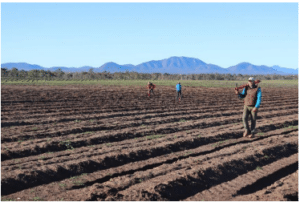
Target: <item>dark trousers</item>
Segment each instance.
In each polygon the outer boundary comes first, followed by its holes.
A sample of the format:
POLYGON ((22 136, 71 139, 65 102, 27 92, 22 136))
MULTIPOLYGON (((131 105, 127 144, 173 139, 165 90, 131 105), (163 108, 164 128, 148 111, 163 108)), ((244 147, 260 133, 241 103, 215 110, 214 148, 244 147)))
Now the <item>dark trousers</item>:
POLYGON ((152 95, 151 94, 151 92, 154 96, 154 92, 153 89, 149 89, 148 92, 148 96, 152 95))
POLYGON ((251 130, 251 132, 251 133, 255 133, 256 121, 257 115, 257 111, 259 110, 257 110, 254 112, 252 112, 252 109, 255 107, 245 106, 244 105, 243 118, 243 123, 245 130, 247 130, 249 134, 251 130), (250 128, 248 122, 248 118, 250 115, 251 123, 251 129, 250 128))
POLYGON ((182 90, 179 91, 177 91, 177 95, 176 97, 177 101, 179 97, 181 101, 182 96, 181 91, 182 90))

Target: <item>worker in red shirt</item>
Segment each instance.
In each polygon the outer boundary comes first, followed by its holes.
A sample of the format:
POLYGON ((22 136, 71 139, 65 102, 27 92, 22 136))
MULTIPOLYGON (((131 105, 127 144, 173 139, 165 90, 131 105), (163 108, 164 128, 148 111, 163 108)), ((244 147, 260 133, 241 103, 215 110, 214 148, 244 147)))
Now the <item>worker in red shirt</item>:
POLYGON ((147 87, 148 89, 148 95, 150 98, 151 92, 154 96, 154 91, 153 90, 155 89, 155 85, 153 83, 149 82, 148 83, 147 87))

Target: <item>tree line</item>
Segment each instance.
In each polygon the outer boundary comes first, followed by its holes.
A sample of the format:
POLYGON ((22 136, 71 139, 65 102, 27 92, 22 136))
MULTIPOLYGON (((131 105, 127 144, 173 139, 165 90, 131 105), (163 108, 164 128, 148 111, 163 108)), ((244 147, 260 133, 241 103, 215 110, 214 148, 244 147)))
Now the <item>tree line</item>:
POLYGON ((104 71, 99 73, 94 72, 92 68, 87 72, 63 72, 60 68, 55 71, 46 70, 33 70, 27 71, 23 70, 19 70, 16 68, 12 68, 10 71, 6 68, 1 68, 1 79, 12 80, 119 80, 182 80, 247 80, 250 76, 254 76, 255 79, 266 80, 298 80, 298 75, 279 75, 275 74, 269 75, 229 74, 220 74, 216 73, 202 74, 185 74, 151 73, 125 72, 118 72, 112 73, 104 71))

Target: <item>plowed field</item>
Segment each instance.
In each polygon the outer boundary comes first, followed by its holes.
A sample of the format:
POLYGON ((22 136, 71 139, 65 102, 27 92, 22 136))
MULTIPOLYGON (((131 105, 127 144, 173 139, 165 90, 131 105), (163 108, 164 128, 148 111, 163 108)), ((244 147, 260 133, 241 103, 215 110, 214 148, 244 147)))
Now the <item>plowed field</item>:
POLYGON ((243 130, 242 121, 243 101, 238 99, 233 89, 221 88, 184 87, 182 102, 175 102, 175 87, 157 86, 154 97, 148 98, 146 87, 93 86, 2 86, 1 101, 1 200, 65 200, 69 201, 90 200, 191 200, 195 201, 208 200, 298 200, 298 88, 262 88, 262 104, 258 111, 257 134, 251 139, 242 137, 243 130))

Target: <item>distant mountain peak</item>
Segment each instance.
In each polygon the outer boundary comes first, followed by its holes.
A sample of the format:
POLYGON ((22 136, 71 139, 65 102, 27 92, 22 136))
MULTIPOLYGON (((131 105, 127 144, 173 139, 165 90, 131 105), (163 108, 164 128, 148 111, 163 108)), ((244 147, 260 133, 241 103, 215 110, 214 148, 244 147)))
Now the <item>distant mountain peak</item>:
POLYGON ((113 62, 108 62, 103 65, 119 65, 117 63, 113 62))
POLYGON ((7 63, 1 64, 1 67, 5 67, 9 69, 15 67, 21 70, 29 71, 33 69, 42 69, 47 70, 54 71, 59 68, 66 72, 74 72, 87 71, 92 67, 94 72, 101 72, 105 71, 113 73, 114 72, 118 72, 133 71, 141 73, 158 73, 181 74, 192 74, 213 73, 228 74, 226 73, 235 74, 248 74, 252 75, 263 74, 298 74, 298 69, 294 69, 284 68, 277 65, 270 67, 263 65, 258 66, 252 64, 248 62, 242 62, 236 65, 227 68, 223 68, 213 64, 208 64, 197 58, 181 56, 173 56, 168 58, 160 60, 153 60, 136 65, 128 64, 124 65, 120 65, 114 62, 108 62, 99 67, 95 68, 90 66, 77 67, 73 68, 67 67, 57 67, 45 68, 41 66, 29 64, 25 62, 15 63, 7 63))

